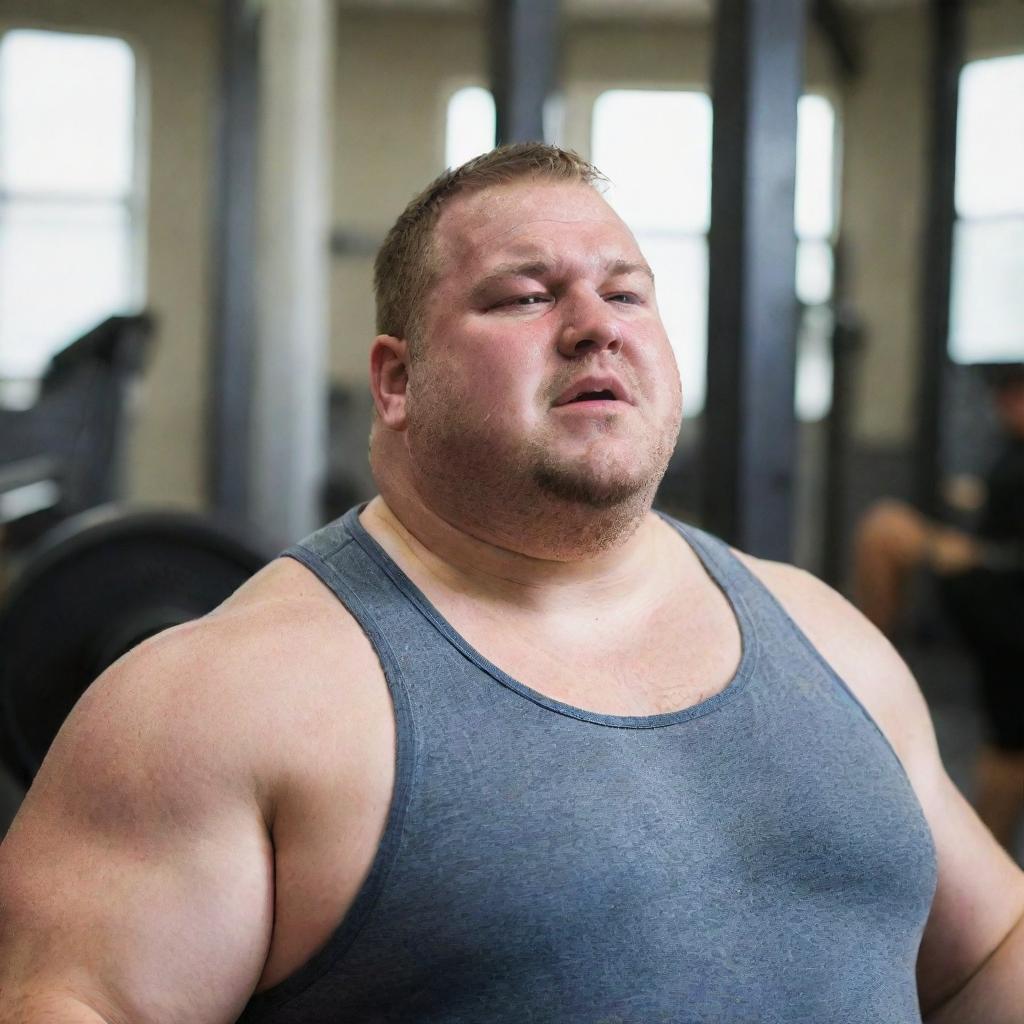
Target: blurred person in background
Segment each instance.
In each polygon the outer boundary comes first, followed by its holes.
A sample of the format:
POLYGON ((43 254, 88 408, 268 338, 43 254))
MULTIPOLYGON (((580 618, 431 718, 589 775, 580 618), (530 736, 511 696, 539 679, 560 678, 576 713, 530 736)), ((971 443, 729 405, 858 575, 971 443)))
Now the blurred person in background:
POLYGON ((976 528, 970 532, 930 520, 905 503, 887 500, 872 507, 859 526, 855 557, 855 584, 858 603, 867 617, 891 638, 898 632, 906 613, 908 585, 913 574, 924 569, 935 576, 943 605, 959 630, 979 670, 981 704, 988 733, 977 766, 975 803, 982 819, 1005 846, 1011 847, 1024 810, 1024 365, 1013 364, 992 371, 990 380, 993 405, 1003 434, 1001 448, 983 483, 976 528))

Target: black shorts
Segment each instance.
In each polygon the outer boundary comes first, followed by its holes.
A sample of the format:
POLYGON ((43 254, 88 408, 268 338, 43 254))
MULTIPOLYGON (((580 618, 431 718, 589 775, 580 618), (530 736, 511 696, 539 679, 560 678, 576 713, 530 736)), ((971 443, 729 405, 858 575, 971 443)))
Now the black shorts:
POLYGON ((1001 572, 980 568, 938 579, 944 605, 961 633, 979 669, 982 705, 992 742, 996 747, 1009 751, 1024 751, 1024 572, 1001 572))

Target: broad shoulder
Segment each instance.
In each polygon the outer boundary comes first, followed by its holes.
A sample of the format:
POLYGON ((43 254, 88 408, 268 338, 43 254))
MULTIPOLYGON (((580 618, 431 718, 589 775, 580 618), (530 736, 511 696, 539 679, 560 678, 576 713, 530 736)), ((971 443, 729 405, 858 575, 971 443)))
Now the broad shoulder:
POLYGON ((766 587, 839 677, 849 688, 882 730, 909 772, 919 765, 926 773, 934 766, 937 755, 929 713, 917 683, 903 660, 887 639, 844 597, 809 572, 787 564, 760 559, 740 552, 734 552, 741 561, 766 587))
MULTIPOLYGON (((357 624, 328 590, 306 568, 287 558, 271 563, 211 614, 161 633, 127 653, 91 686, 69 717, 48 760, 57 759, 66 769, 78 764, 105 764, 120 784, 132 778, 132 764, 159 764, 163 770, 215 780, 223 787, 253 787, 269 819, 278 789, 338 735, 358 739, 363 721, 377 721, 387 705, 374 652, 357 624)), ((81 778, 79 772, 51 771, 48 777, 81 778)))
MULTIPOLYGON (((279 843, 280 825, 324 797, 309 820, 324 821, 323 805, 339 807, 338 790, 355 789, 387 750, 387 688, 375 685, 373 655, 360 644, 361 634, 341 608, 300 566, 274 563, 211 615, 157 635, 120 658, 86 692, 62 727, 0 850, 0 902, 4 907, 4 928, 0 928, 0 985, 26 992, 76 993, 112 1020, 234 1020, 260 977, 276 928, 274 874, 282 849, 306 849, 279 843)), ((351 801, 334 817, 351 821, 351 801)))
POLYGON ((293 704, 321 698, 325 687, 337 687, 339 681, 360 680, 377 665, 375 656, 360 627, 336 597, 306 568, 292 559, 280 558, 271 563, 210 614, 165 632, 132 651, 117 674, 136 676, 154 671, 173 680, 184 696, 206 694, 212 706, 222 698, 229 713, 241 703, 275 707, 283 714, 293 704))

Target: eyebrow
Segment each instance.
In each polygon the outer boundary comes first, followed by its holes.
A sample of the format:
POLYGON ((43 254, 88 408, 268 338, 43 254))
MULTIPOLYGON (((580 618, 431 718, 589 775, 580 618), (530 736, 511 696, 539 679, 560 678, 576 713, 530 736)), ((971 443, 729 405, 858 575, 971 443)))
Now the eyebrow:
MULTIPOLYGON (((472 296, 478 296, 496 281, 511 277, 539 277, 548 275, 555 269, 555 265, 542 259, 532 259, 527 261, 511 262, 498 265, 472 288, 472 296)), ((640 272, 654 282, 654 274, 647 263, 620 259, 616 259, 606 264, 604 268, 609 276, 620 276, 640 272)))

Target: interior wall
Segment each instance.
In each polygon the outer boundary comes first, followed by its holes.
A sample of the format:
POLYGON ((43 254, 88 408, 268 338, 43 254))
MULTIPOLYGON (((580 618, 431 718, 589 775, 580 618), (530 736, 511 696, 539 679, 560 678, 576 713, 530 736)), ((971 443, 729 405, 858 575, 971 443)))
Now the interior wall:
POLYGON ((855 25, 863 51, 863 67, 859 76, 846 90, 844 108, 844 167, 842 197, 842 233, 847 264, 847 296, 863 324, 865 344, 858 367, 854 430, 859 439, 875 442, 906 441, 913 429, 913 397, 917 372, 920 235, 924 205, 924 162, 926 101, 927 39, 924 11, 902 7, 858 19, 855 25))
POLYGON ((218 47, 217 5, 201 0, 177 0, 171 3, 141 3, 136 0, 0 0, 0 28, 31 27, 119 35, 133 46, 142 81, 143 121, 151 127, 148 158, 143 166, 148 197, 146 277, 147 305, 157 319, 156 345, 136 413, 127 469, 128 497, 138 502, 197 507, 203 502, 203 433, 206 397, 210 288, 209 196, 212 177, 212 121, 216 107, 218 47))
MULTIPOLYGON (((931 108, 927 95, 930 53, 927 7, 879 8, 855 20, 864 50, 864 71, 848 90, 845 105, 844 146, 843 230, 849 257, 849 297, 866 328, 866 344, 859 370, 855 433, 860 441, 888 446, 907 446, 913 439, 920 341, 921 255, 927 184, 926 152, 931 108)), ((966 4, 966 60, 1024 52, 1024 5, 1014 0, 966 4)))
POLYGON ((340 11, 337 17, 337 55, 335 78, 333 224, 362 242, 361 250, 333 257, 331 272, 331 328, 330 373, 336 382, 366 390, 369 346, 375 334, 372 277, 373 252, 407 202, 444 168, 444 137, 447 97, 458 88, 483 78, 485 71, 485 42, 479 20, 470 17, 363 12, 340 11))
POLYGON ((988 0, 984 3, 969 4, 967 17, 966 56, 968 60, 1007 55, 1024 51, 1024 5, 1018 0, 988 0))

